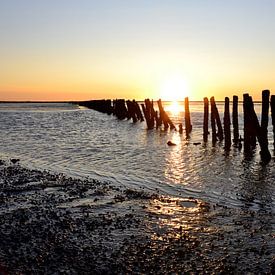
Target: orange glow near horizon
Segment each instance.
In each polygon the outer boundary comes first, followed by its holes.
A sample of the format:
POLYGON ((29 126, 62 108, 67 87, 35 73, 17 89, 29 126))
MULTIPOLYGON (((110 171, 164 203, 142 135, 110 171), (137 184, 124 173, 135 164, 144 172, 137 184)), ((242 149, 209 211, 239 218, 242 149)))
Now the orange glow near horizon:
POLYGON ((147 98, 156 100, 160 98, 164 101, 184 100, 187 95, 190 101, 196 100, 201 101, 205 97, 215 96, 215 100, 224 100, 225 96, 238 95, 240 99, 246 91, 256 100, 261 100, 261 90, 268 89, 274 94, 275 89, 274 72, 275 53, 273 36, 275 21, 274 13, 275 1, 250 1, 249 8, 245 1, 209 1, 205 4, 198 4, 193 1, 176 1, 172 4, 168 1, 134 1, 95 1, 57 1, 53 6, 52 1, 1 1, 0 18, 1 33, 0 54, 0 101, 58 101, 125 98, 140 100, 147 98), (263 20, 255 20, 260 13, 264 15, 263 20))

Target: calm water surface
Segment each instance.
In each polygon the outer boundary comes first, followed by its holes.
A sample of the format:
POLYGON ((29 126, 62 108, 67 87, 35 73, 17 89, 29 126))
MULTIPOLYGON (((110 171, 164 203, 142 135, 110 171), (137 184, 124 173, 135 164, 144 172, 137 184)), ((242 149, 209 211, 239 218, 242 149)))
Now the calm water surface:
MULTIPOLYGON (((250 161, 244 160, 243 151, 233 147, 229 153, 224 153, 223 144, 217 144, 213 147, 209 136, 210 141, 205 144, 194 145, 193 142, 202 142, 203 103, 191 103, 190 107, 193 132, 189 141, 182 135, 175 131, 147 130, 145 122, 134 124, 130 121, 120 121, 113 117, 66 103, 29 103, 5 104, 1 103, 0 108, 0 155, 7 158, 16 157, 21 159, 22 164, 32 168, 47 169, 56 172, 62 172, 71 176, 95 178, 101 180, 107 180, 116 184, 134 188, 139 186, 152 190, 158 189, 161 193, 184 197, 189 196, 202 198, 210 202, 215 202, 232 206, 262 209, 275 209, 274 190, 275 164, 274 159, 266 166, 261 166, 258 150, 250 161), (178 145, 170 147, 166 144, 169 139, 178 145)), ((167 102, 164 107, 169 111, 173 121, 177 124, 183 121, 183 106, 178 110, 174 112, 167 102)), ((270 147, 273 155, 273 140, 271 124, 269 126, 269 137, 270 147)), ((223 104, 217 104, 222 118, 223 114, 223 104)), ((242 114, 240 114, 240 128, 242 137, 242 114)), ((259 115, 261 106, 256 104, 256 110, 259 115)))

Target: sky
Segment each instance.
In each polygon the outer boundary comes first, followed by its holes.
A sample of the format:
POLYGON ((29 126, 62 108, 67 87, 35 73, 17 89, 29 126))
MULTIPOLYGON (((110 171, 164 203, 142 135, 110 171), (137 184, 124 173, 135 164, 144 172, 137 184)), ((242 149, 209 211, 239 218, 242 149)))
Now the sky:
POLYGON ((261 99, 261 90, 268 89, 275 95, 275 0, 130 0, 0 0, 0 100, 82 100, 104 98, 120 98, 141 100, 148 97, 154 99, 183 100, 186 95, 191 100, 201 100, 205 97, 215 96, 218 101, 227 96, 231 97, 235 94, 241 97, 244 92, 249 92, 255 100, 261 99))

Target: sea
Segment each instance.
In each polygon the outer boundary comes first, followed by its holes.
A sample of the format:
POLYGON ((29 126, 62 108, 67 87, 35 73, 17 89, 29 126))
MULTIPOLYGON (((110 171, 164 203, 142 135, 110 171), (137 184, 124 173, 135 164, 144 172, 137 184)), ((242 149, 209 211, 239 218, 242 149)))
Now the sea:
MULTIPOLYGON (((211 141, 211 128, 208 142, 203 143, 203 102, 190 102, 191 122, 194 128, 188 140, 185 135, 175 131, 158 129, 148 130, 145 122, 134 123, 130 120, 119 120, 114 116, 105 114, 70 103, 0 103, 0 159, 20 158, 20 164, 32 169, 48 170, 54 173, 63 173, 67 176, 81 178, 92 178, 101 181, 108 181, 115 185, 133 189, 140 188, 173 197, 189 197, 202 199, 208 202, 232 207, 275 211, 275 168, 272 127, 270 118, 268 130, 269 146, 273 158, 269 164, 265 165, 261 163, 258 144, 250 159, 245 156, 242 148, 232 146, 229 152, 225 151, 223 142, 217 142, 214 146, 211 141), (168 146, 167 141, 172 141, 176 146, 168 146)), ((170 102, 164 102, 164 107, 174 124, 184 123, 184 107, 182 101, 176 107, 170 102)), ((242 104, 239 104, 239 123, 240 133, 243 137, 243 125, 242 104)), ((224 103, 218 101, 217 106, 223 122, 224 103)), ((261 104, 255 103, 255 109, 259 118, 261 114, 261 104)))

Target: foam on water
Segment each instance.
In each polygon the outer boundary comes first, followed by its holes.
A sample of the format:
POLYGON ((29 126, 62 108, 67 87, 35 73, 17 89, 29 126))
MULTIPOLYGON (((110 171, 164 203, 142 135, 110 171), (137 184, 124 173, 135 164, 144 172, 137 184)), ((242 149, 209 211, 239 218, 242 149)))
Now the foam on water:
MULTIPOLYGON (((274 208, 274 186, 275 164, 273 159, 267 166, 261 166, 258 150, 250 161, 244 160, 243 152, 233 147, 229 153, 225 153, 222 144, 212 145, 211 140, 206 144, 194 145, 193 142, 202 142, 203 103, 191 103, 190 107, 193 129, 190 141, 185 140, 185 136, 173 131, 147 130, 145 122, 133 124, 129 121, 119 121, 115 117, 102 114, 92 110, 78 108, 74 105, 63 103, 48 104, 44 103, 20 103, 16 104, 0 104, 0 154, 4 157, 17 157, 21 159, 24 165, 35 168, 51 170, 55 172, 62 172, 71 176, 84 177, 90 177, 132 187, 140 186, 152 190, 158 189, 165 194, 184 197, 188 196, 202 198, 208 201, 232 206, 262 209, 274 208), (166 144, 169 139, 178 145, 170 147, 166 144)), ((183 122, 184 112, 171 113, 172 119, 176 124, 183 122)), ((270 124, 269 129, 269 140, 271 149, 273 137, 270 124)), ((242 130, 242 116, 240 107, 240 129, 242 130)), ((218 104, 221 115, 223 111, 223 104, 218 104)), ((260 105, 255 104, 257 112, 260 115, 260 105)), ((167 104, 165 108, 170 109, 167 104)))

